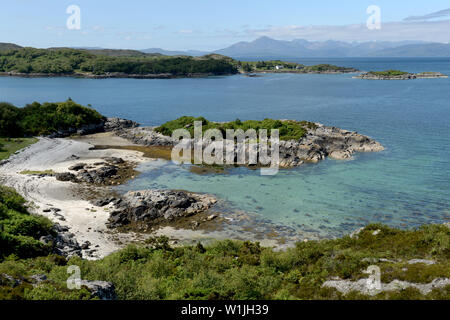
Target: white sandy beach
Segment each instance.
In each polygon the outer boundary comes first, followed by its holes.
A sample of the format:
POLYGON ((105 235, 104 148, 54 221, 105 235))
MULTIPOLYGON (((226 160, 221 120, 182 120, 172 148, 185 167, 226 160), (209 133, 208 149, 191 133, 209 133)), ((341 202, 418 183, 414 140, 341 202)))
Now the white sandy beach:
MULTIPOLYGON (((139 163, 152 160, 143 156, 137 151, 112 149, 102 150, 89 150, 93 145, 88 143, 69 139, 58 139, 40 138, 38 142, 10 157, 9 162, 0 167, 0 175, 3 184, 14 188, 31 203, 30 211, 47 217, 63 226, 70 227, 70 232, 74 233, 77 240, 80 244, 86 241, 91 243, 90 248, 97 250, 91 258, 100 258, 118 249, 128 242, 135 240, 135 235, 131 233, 124 234, 114 233, 108 230, 105 225, 110 213, 103 207, 96 207, 76 194, 78 185, 71 182, 58 181, 53 177, 39 177, 35 175, 21 174, 24 170, 37 171, 53 170, 55 172, 67 172, 69 167, 76 163, 83 162, 89 164, 101 161, 103 157, 120 157, 127 161, 139 163), (53 212, 42 211, 51 207, 62 209, 57 213, 64 217, 64 222, 57 218, 53 212), (74 160, 73 155, 80 157, 74 160)), ((108 134, 98 136, 110 144, 118 145, 125 144, 129 145, 128 141, 108 134)), ((92 142, 93 138, 86 137, 87 141, 92 142)))

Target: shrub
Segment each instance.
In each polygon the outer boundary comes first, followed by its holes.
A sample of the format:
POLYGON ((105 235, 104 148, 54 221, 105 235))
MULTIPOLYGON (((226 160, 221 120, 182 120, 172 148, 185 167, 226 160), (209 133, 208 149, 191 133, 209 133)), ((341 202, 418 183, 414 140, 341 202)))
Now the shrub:
POLYGON ((209 129, 216 129, 220 130, 225 138, 227 129, 231 129, 235 130, 242 129, 244 132, 250 129, 254 129, 257 133, 260 129, 266 129, 269 138, 272 129, 279 129, 279 140, 299 140, 306 134, 308 129, 313 129, 316 125, 313 123, 305 121, 300 122, 291 120, 283 120, 285 121, 271 119, 242 121, 238 119, 234 121, 223 123, 212 122, 207 120, 203 117, 198 117, 184 116, 175 120, 169 121, 158 127, 155 130, 160 133, 167 136, 171 136, 176 129, 187 129, 193 138, 194 130, 194 121, 201 121, 203 133, 209 129))
POLYGON ((71 128, 76 129, 84 125, 97 124, 101 122, 104 118, 98 112, 93 109, 79 105, 69 99, 69 100, 59 103, 47 103, 41 104, 36 102, 27 105, 23 108, 18 108, 8 104, 0 103, 0 135, 12 137, 15 136, 34 136, 50 134, 59 130, 66 130, 71 128))
POLYGON ((25 200, 12 189, 0 185, 0 261, 10 255, 14 255, 20 258, 34 257, 48 254, 50 249, 47 245, 45 245, 38 240, 42 236, 48 235, 52 233, 51 229, 52 223, 47 219, 43 217, 30 215, 24 206, 25 200))

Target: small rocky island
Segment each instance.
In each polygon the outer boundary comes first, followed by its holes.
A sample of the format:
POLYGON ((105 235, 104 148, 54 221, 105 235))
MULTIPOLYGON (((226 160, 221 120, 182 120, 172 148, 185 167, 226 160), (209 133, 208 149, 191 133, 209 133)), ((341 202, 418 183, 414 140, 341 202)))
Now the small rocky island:
MULTIPOLYGON (((326 126, 322 124, 304 121, 267 119, 260 121, 249 120, 245 121, 236 120, 231 122, 221 123, 209 121, 201 117, 197 118, 191 117, 183 117, 168 122, 158 127, 131 127, 117 130, 116 134, 138 145, 162 147, 173 147, 177 142, 171 136, 173 130, 181 128, 193 128, 193 121, 203 121, 203 126, 207 128, 215 128, 221 130, 243 128, 244 132, 249 128, 276 128, 280 130, 279 159, 279 166, 283 168, 293 168, 308 162, 316 163, 328 157, 339 160, 349 159, 357 152, 376 152, 384 150, 383 146, 378 142, 364 135, 335 127, 326 126)), ((203 147, 204 149, 209 141, 205 141, 203 147)), ((246 150, 247 155, 249 147, 247 143, 246 150)))
POLYGON ((448 76, 439 72, 432 72, 410 73, 406 72, 397 70, 389 70, 385 71, 372 71, 360 74, 352 78, 355 78, 369 80, 405 80, 420 79, 443 78, 448 78, 448 76))

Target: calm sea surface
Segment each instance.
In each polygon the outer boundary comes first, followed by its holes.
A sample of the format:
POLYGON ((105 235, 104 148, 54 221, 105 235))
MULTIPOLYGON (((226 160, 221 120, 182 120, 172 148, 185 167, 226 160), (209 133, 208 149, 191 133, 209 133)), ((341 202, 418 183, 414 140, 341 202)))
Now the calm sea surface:
MULTIPOLYGON (((182 167, 162 160, 141 167, 142 175, 122 188, 127 189, 156 188, 172 188, 212 193, 225 200, 230 209, 238 208, 278 224, 298 229, 315 230, 323 236, 336 236, 370 222, 382 222, 390 225, 410 227, 426 223, 440 223, 450 220, 450 79, 425 79, 409 81, 368 81, 352 79, 351 75, 320 75, 268 74, 257 78, 236 76, 195 79, 151 80, 121 79, 107 79, 101 80, 62 78, 34 79, 0 77, 0 101, 7 101, 19 106, 35 101, 61 101, 70 97, 81 104, 90 104, 103 114, 131 119, 146 125, 157 125, 183 115, 203 116, 216 121, 274 118, 316 121, 369 135, 383 144, 387 149, 379 153, 357 154, 352 161, 327 160, 317 164, 308 164, 292 170, 284 170, 275 176, 260 176, 259 172, 242 168, 234 169, 227 174, 211 175, 198 175, 190 172, 186 166, 182 167)), ((367 70, 398 69, 411 72, 436 71, 450 74, 450 59, 306 59, 297 61, 307 64, 329 63, 367 70)))

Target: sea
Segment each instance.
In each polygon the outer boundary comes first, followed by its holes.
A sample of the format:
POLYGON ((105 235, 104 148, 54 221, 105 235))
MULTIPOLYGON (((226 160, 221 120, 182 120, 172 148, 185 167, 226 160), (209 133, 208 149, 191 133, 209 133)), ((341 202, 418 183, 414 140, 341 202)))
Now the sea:
MULTIPOLYGON (((380 153, 357 153, 351 160, 341 161, 328 159, 316 164, 305 164, 297 168, 284 170, 273 176, 262 176, 259 171, 246 168, 234 168, 222 173, 200 174, 193 172, 188 165, 180 165, 164 160, 153 161, 138 168, 141 173, 137 178, 120 187, 120 191, 159 188, 181 189, 214 194, 221 200, 227 211, 239 210, 277 225, 300 231, 312 230, 322 237, 337 237, 369 223, 380 223, 403 228, 412 228, 431 223, 450 222, 450 79, 422 79, 403 81, 377 81, 353 79, 351 74, 265 74, 260 77, 246 77, 242 75, 176 79, 92 79, 70 78, 24 78, 0 77, 0 100, 20 107, 32 102, 63 101, 70 97, 79 104, 90 105, 104 115, 131 119, 143 125, 157 125, 184 115, 201 116, 214 121, 225 121, 269 118, 307 120, 358 132, 379 141, 386 149, 380 153)), ((364 71, 395 69, 411 72, 436 71, 450 75, 450 58, 310 58, 290 60, 308 65, 326 63, 357 68, 364 71)))

